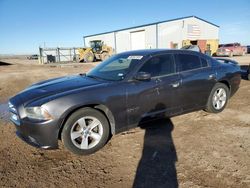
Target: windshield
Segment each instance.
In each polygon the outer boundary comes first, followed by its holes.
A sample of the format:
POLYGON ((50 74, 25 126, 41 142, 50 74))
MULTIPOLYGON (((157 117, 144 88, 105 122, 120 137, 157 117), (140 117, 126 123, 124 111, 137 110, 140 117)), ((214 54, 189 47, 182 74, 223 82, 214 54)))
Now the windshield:
POLYGON ((91 48, 94 48, 102 46, 102 41, 91 41, 90 44, 91 48))
POLYGON ((233 47, 235 45, 233 44, 223 44, 219 47, 233 47))
POLYGON ((87 74, 88 78, 89 77, 97 78, 105 80, 116 81, 123 80, 128 73, 140 62, 143 57, 144 56, 140 56, 136 55, 137 56, 128 55, 120 54, 122 55, 117 55, 113 56, 100 64, 89 72, 87 74))

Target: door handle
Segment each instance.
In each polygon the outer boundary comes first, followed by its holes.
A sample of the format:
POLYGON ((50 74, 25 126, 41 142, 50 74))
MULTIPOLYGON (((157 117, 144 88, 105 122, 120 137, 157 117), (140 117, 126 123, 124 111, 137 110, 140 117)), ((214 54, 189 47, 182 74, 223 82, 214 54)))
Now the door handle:
POLYGON ((177 83, 173 83, 170 85, 174 88, 175 88, 179 87, 180 83, 181 82, 175 82, 177 83))
POLYGON ((156 83, 161 83, 163 81, 161 79, 157 78, 156 81, 156 83))
POLYGON ((210 74, 209 76, 209 80, 217 78, 216 77, 216 75, 214 74, 210 74))

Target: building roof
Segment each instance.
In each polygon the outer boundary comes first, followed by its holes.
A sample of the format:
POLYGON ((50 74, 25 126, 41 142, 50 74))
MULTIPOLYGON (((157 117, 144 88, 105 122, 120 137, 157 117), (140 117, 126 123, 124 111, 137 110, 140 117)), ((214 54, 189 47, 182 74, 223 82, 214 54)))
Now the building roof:
POLYGON ((139 56, 150 56, 150 55, 152 56, 162 54, 168 52, 177 53, 181 53, 179 52, 183 53, 184 52, 190 54, 201 54, 200 52, 192 51, 193 50, 179 49, 169 49, 165 48, 167 49, 149 49, 133 50, 127 51, 119 53, 120 55, 124 55, 139 56))
POLYGON ((119 54, 128 55, 143 55, 141 56, 154 55, 160 53, 169 51, 171 49, 142 49, 140 50, 133 50, 122 52, 119 54))
POLYGON ((196 16, 192 15, 192 16, 183 17, 174 19, 167 20, 156 22, 151 23, 142 25, 135 26, 121 29, 117 30, 115 30, 107 32, 100 33, 88 35, 86 36, 84 36, 84 38, 88 37, 92 37, 93 36, 106 34, 116 32, 122 31, 130 29, 136 29, 134 28, 144 27, 152 25, 160 24, 161 23, 170 22, 174 21, 179 20, 190 18, 195 18, 205 22, 219 28, 219 26, 206 20, 200 18, 196 16))

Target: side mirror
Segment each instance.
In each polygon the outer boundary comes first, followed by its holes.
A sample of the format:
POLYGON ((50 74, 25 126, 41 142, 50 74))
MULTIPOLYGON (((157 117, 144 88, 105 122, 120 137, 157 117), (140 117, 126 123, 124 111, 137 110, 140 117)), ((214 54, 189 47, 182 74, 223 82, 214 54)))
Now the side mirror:
POLYGON ((146 72, 138 72, 134 78, 137 80, 142 81, 147 81, 151 79, 151 74, 146 72))

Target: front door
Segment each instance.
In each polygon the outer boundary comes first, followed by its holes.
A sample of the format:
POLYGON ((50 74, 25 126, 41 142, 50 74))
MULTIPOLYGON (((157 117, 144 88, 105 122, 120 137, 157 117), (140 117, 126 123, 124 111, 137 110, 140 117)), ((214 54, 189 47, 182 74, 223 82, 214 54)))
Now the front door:
POLYGON ((155 105, 157 104, 158 96, 159 96, 158 89, 155 79, 150 79, 152 80, 144 81, 132 81, 128 83, 127 90, 127 108, 128 120, 128 124, 131 125, 137 124, 142 121, 144 117, 146 117, 148 113, 153 112, 155 112, 155 105))
POLYGON ((169 114, 172 110, 176 110, 180 107, 175 105, 175 101, 178 100, 178 83, 181 84, 180 77, 176 72, 176 68, 173 55, 169 53, 155 56, 150 59, 142 65, 138 72, 146 72, 151 74, 151 80, 147 81, 133 81, 128 85, 127 89, 129 94, 127 98, 128 118, 129 124, 133 124, 138 123, 149 117, 154 117, 160 114, 169 114))

